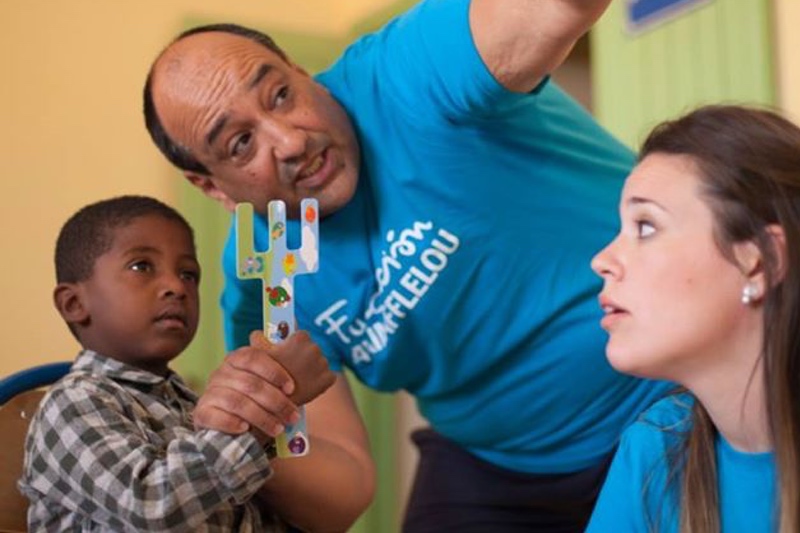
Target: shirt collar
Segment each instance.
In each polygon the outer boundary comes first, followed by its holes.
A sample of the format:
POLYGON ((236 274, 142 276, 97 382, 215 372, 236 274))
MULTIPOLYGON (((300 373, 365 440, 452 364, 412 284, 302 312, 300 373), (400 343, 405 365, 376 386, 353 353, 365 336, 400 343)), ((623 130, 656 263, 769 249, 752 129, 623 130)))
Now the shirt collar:
POLYGON ((162 387, 170 384, 180 391, 191 397, 196 395, 173 370, 168 370, 167 376, 160 376, 90 350, 84 349, 78 355, 72 366, 73 371, 104 375, 116 381, 122 381, 152 387, 162 387))

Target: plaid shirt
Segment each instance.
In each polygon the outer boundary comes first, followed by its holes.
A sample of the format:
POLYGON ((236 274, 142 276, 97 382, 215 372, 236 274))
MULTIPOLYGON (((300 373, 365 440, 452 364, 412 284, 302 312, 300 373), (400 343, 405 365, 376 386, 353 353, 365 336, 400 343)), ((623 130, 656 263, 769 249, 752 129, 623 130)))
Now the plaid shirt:
POLYGON ((29 531, 142 531, 155 532, 284 531, 278 520, 267 512, 261 513, 253 496, 272 473, 266 453, 250 433, 234 436, 211 430, 194 430, 191 416, 198 397, 172 372, 165 378, 132 367, 90 351, 82 351, 69 374, 50 388, 31 423, 26 442, 24 471, 18 486, 31 502, 28 512, 29 531))

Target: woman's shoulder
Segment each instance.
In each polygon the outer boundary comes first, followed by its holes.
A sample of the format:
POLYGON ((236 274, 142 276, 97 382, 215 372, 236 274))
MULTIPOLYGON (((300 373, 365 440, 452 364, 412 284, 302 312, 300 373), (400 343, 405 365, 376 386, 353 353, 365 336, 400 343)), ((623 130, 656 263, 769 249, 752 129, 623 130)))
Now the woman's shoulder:
POLYGON ((673 393, 655 402, 638 417, 637 423, 654 426, 660 429, 686 429, 685 425, 689 423, 691 412, 695 402, 694 396, 687 392, 673 393))
POLYGON ((635 422, 630 425, 624 433, 623 440, 637 440, 658 441, 666 444, 666 441, 683 436, 691 426, 691 413, 695 400, 691 394, 684 392, 669 395, 657 401, 639 415, 635 422))

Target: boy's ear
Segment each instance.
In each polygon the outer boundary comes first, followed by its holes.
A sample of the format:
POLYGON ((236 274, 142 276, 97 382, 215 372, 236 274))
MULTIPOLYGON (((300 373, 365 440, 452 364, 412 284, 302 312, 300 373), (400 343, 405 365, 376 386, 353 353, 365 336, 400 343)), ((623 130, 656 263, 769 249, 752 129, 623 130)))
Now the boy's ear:
POLYGON ((222 204, 225 209, 232 213, 235 211, 236 203, 227 194, 217 187, 210 176, 203 175, 187 171, 185 171, 184 176, 191 184, 199 189, 208 197, 222 204))
POLYGON ((69 325, 81 325, 86 323, 90 319, 90 314, 81 292, 76 284, 72 283, 59 283, 54 290, 53 296, 55 306, 62 317, 69 325))

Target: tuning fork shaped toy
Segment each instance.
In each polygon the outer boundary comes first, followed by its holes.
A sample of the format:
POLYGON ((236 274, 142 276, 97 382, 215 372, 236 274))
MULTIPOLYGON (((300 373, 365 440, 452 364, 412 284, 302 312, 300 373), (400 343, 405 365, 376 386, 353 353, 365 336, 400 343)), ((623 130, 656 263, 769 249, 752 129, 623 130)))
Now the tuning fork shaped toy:
MULTIPOLYGON (((237 274, 240 279, 262 279, 263 323, 264 334, 271 343, 281 343, 294 332, 296 328, 294 306, 295 298, 293 276, 316 272, 318 267, 319 243, 318 239, 319 225, 318 205, 316 199, 304 199, 301 203, 301 244, 299 249, 288 249, 286 238, 286 210, 284 202, 279 200, 269 201, 268 208, 269 247, 266 251, 254 251, 253 206, 249 203, 240 203, 236 205, 235 216, 237 274)), ((300 410, 301 418, 296 424, 287 426, 285 431, 275 439, 278 457, 295 457, 307 455, 310 444, 306 427, 305 410, 301 405, 300 410)))

